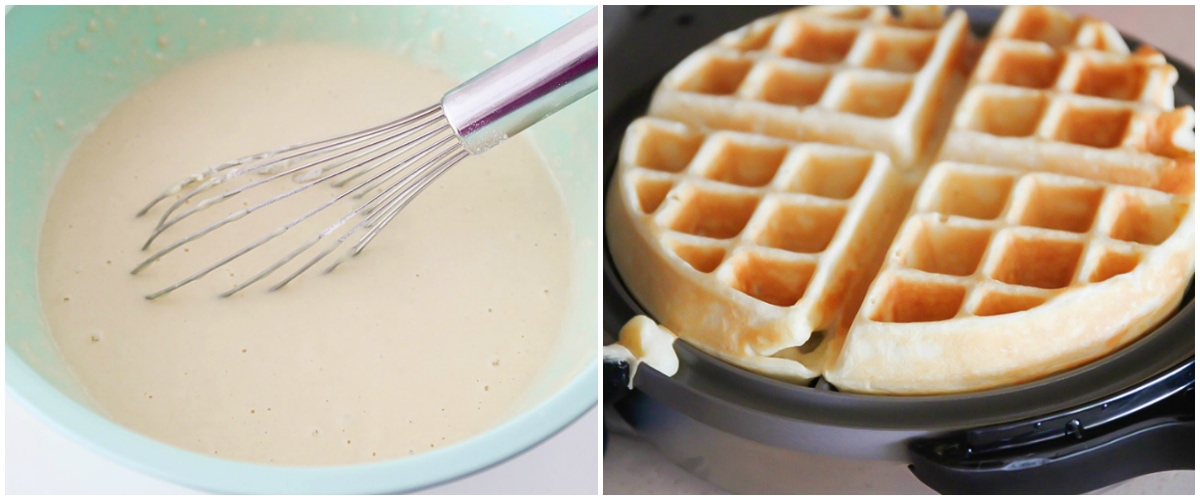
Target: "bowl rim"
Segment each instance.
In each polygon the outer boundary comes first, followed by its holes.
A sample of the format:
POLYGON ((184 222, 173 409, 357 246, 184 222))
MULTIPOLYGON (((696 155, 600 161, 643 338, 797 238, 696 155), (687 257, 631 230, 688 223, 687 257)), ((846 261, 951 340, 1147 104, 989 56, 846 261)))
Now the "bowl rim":
POLYGON ((260 464, 213 457, 167 444, 128 429, 102 416, 61 392, 35 371, 14 351, 6 346, 6 386, 14 397, 41 420, 56 430, 96 452, 125 466, 190 487, 214 492, 265 493, 396 493, 426 488, 462 477, 499 464, 546 440, 573 422, 597 404, 598 360, 593 360, 565 386, 542 403, 483 433, 446 447, 411 457, 354 465, 322 466, 295 466, 260 464))

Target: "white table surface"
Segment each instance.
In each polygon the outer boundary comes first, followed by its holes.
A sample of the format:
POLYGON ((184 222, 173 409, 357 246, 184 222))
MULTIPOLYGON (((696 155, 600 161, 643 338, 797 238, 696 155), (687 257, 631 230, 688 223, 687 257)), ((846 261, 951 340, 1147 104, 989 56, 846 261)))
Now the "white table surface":
MULTIPOLYGON (((10 395, 6 394, 5 421, 5 494, 193 494, 202 492, 171 483, 116 463, 65 437, 34 416, 10 395)), ((592 494, 599 492, 598 481, 598 410, 593 408, 562 431, 522 454, 494 467, 458 480, 421 491, 425 494, 592 494)))
MULTIPOLYGON (((604 459, 604 493, 609 494, 722 494, 723 490, 689 474, 670 462, 649 444, 620 435, 611 435, 604 459)), ((1146 6, 1067 6, 1067 10, 1078 13, 1085 13, 1110 22, 1126 34, 1140 39, 1195 67, 1195 6, 1154 7, 1146 6)), ((1113 494, 1195 494, 1196 477, 1194 470, 1160 473, 1135 479, 1104 491, 1113 494)), ((855 479, 847 476, 846 482, 855 479)))

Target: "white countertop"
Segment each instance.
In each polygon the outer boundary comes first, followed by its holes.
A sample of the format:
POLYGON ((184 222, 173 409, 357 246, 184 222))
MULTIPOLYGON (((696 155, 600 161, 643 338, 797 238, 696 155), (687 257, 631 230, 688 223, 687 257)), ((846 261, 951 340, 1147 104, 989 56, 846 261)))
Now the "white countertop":
MULTIPOLYGON (((5 494, 193 494, 202 492, 171 483, 116 463, 62 435, 33 415, 10 395, 6 394, 5 421, 5 494)), ((598 410, 593 408, 562 431, 522 454, 494 467, 452 482, 421 491, 425 494, 591 494, 598 491, 598 410)))
MULTIPOLYGON (((722 490, 690 474, 673 464, 649 444, 625 436, 610 434, 608 445, 604 458, 604 493, 609 494, 722 494, 722 490)), ((1164 52, 1194 66, 1195 62, 1195 6, 1152 7, 1148 6, 1067 6, 1067 10, 1077 13, 1085 13, 1110 22, 1123 32, 1152 45, 1164 52)), ((1106 494, 1195 494, 1196 475, 1194 471, 1167 472, 1140 477, 1105 490, 1106 494)), ((830 478, 830 482, 848 482, 869 480, 855 475, 852 470, 837 478, 830 478)), ((904 485, 905 491, 924 488, 919 485, 904 485)))

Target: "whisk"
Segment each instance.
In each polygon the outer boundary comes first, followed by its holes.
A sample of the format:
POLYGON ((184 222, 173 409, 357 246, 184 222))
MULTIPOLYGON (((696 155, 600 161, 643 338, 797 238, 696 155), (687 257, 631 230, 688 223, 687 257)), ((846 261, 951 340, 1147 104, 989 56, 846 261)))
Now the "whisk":
POLYGON ((597 89, 598 39, 597 13, 594 9, 445 94, 440 103, 387 123, 334 137, 288 146, 229 161, 191 176, 165 190, 136 214, 141 218, 158 204, 174 197, 141 250, 147 251, 155 240, 180 221, 260 186, 285 178, 295 182, 293 189, 235 211, 169 244, 149 256, 130 272, 136 275, 166 255, 243 217, 318 185, 327 184, 340 190, 336 195, 244 247, 185 278, 145 297, 153 300, 197 280, 270 241, 344 199, 365 200, 310 239, 247 280, 219 295, 226 298, 264 279, 326 240, 326 245, 269 290, 277 290, 331 255, 347 241, 356 240, 323 271, 330 272, 347 258, 358 254, 424 189, 466 156, 479 154, 597 89), (218 193, 216 188, 251 173, 262 177, 218 193))

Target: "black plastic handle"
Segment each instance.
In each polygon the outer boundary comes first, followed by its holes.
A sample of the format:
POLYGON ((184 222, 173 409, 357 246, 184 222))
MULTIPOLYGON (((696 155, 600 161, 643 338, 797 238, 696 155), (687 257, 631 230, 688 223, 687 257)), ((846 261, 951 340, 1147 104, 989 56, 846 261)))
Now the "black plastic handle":
POLYGON ((1135 477, 1161 471, 1195 469, 1195 362, 1193 358, 1158 377, 1107 399, 1054 415, 1024 422, 962 432, 943 438, 919 441, 910 445, 911 471, 922 482, 941 493, 962 494, 1074 494, 1088 492, 1135 477))
POLYGON ((604 359, 603 362, 603 396, 605 405, 612 405, 628 394, 630 382, 630 364, 624 360, 618 360, 604 359))
MULTIPOLYGON (((607 407, 615 404, 630 392, 629 386, 631 377, 630 368, 630 364, 624 360, 617 360, 603 359, 603 404, 607 407)), ((604 430, 603 437, 604 448, 606 451, 607 437, 607 430, 604 430)))

